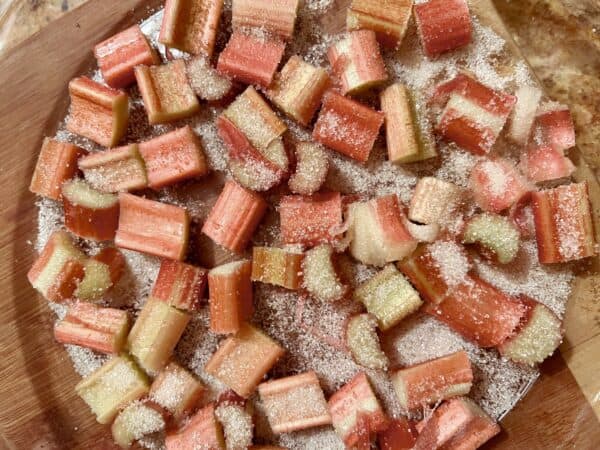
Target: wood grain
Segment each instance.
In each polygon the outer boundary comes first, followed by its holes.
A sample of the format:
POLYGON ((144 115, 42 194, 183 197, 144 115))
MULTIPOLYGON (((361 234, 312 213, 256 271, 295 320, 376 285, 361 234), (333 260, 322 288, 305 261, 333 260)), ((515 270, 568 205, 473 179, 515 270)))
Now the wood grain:
MULTIPOLYGON (((2 156, 0 194, 0 286, 3 294, 0 312, 1 365, 0 370, 0 420, 2 436, 0 449, 113 449, 108 429, 95 423, 87 407, 72 391, 78 379, 65 352, 51 339, 52 316, 43 300, 39 298, 27 283, 25 275, 34 257, 31 243, 35 238, 35 198, 26 190, 42 138, 55 132, 56 120, 64 115, 67 105, 66 82, 90 65, 92 45, 147 13, 147 1, 135 0, 110 1, 91 0, 3 56, 0 63, 0 151, 2 156)), ((560 355, 543 365, 543 376, 528 395, 504 421, 505 432, 487 446, 496 449, 532 449, 563 448, 592 449, 600 440, 600 429, 587 402, 560 355)), ((564 355, 587 395, 599 389, 597 371, 590 371, 589 358, 595 355, 598 362, 598 327, 586 312, 587 303, 595 299, 593 288, 588 284, 591 274, 580 277, 574 308, 570 309, 564 355)), ((489 0, 471 2, 477 13, 508 38, 489 0)), ((590 176, 581 160, 579 176, 590 176)), ((600 200, 597 183, 592 179, 595 199, 600 200)), ((339 20, 330 15, 331 26, 339 26, 339 20)))

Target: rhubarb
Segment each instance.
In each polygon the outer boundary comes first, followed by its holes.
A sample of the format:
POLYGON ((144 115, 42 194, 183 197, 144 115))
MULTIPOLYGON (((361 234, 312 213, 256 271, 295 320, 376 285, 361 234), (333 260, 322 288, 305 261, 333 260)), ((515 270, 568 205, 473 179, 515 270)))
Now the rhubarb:
POLYGON ((233 83, 227 78, 220 75, 215 68, 212 67, 209 60, 203 56, 199 56, 186 61, 186 68, 188 80, 193 91, 200 99, 212 102, 217 102, 226 98, 234 89, 233 83))
POLYGON ((149 394, 149 398, 167 411, 177 421, 181 420, 197 406, 205 390, 204 385, 193 375, 187 370, 175 362, 170 362, 158 375, 154 380, 150 388, 149 394))
POLYGON ((137 401, 126 406, 116 417, 111 427, 111 430, 114 441, 123 448, 128 448, 133 443, 141 439, 146 436, 163 431, 166 426, 165 420, 161 411, 149 402, 137 401))
POLYGON ((198 310, 207 286, 207 270, 199 267, 168 259, 162 259, 158 275, 151 293, 151 297, 161 300, 169 305, 182 310, 190 312, 194 312, 198 310))
POLYGON ((546 144, 551 146, 558 150, 564 151, 576 145, 574 124, 571 113, 568 107, 563 105, 550 102, 540 106, 535 120, 534 129, 534 139, 537 143, 546 144))
POLYGON ((342 283, 338 275, 334 261, 334 251, 331 246, 325 244, 312 248, 306 252, 302 265, 302 271, 303 277, 302 286, 312 296, 322 301, 331 302, 342 299, 348 293, 348 287, 342 283))
POLYGON ((232 7, 232 23, 234 31, 247 28, 261 28, 286 40, 292 39, 295 23, 299 6, 299 0, 233 0, 232 7))
POLYGON ((86 260, 84 267, 85 275, 78 285, 74 295, 79 299, 87 301, 99 299, 112 287, 120 280, 125 268, 126 262, 122 253, 117 249, 113 247, 108 247, 103 249, 97 254, 86 260))
POLYGON ((408 23, 411 16, 413 4, 413 0, 390 0, 382 3, 378 0, 353 0, 348 9, 346 21, 347 29, 350 31, 362 29, 368 29, 374 31, 380 44, 389 48, 399 48, 408 27, 408 23))
POLYGON ((419 3, 414 6, 415 19, 419 36, 422 44, 424 53, 429 57, 435 57, 443 53, 468 45, 472 39, 472 25, 467 0, 430 0, 424 3, 419 3))
POLYGON ((467 244, 477 244, 484 254, 491 253, 490 256, 500 264, 507 264, 513 261, 516 257, 519 249, 520 239, 520 235, 519 231, 512 223, 509 218, 494 214, 484 213, 473 216, 469 219, 463 232, 463 242, 467 244))
POLYGON ((253 438, 254 418, 252 414, 254 409, 247 407, 243 404, 238 404, 229 402, 219 404, 215 411, 215 414, 222 427, 227 449, 245 450, 251 447, 253 438))
POLYGON ((385 430, 378 433, 378 442, 380 450, 412 450, 413 446, 416 442, 417 434, 413 421, 407 420, 404 416, 390 421, 390 425, 385 430))
POLYGON ((166 450, 190 450, 194 449, 221 450, 226 449, 222 428, 215 416, 215 405, 212 403, 199 411, 180 429, 176 432, 168 433, 166 437, 166 450))
POLYGON ((386 370, 389 365, 389 361, 386 355, 382 351, 376 329, 377 325, 377 320, 369 314, 359 314, 349 319, 346 329, 346 344, 356 362, 365 367, 376 370, 386 370))
POLYGON ((536 117, 536 113, 542 94, 539 88, 525 85, 518 88, 515 94, 516 102, 510 118, 510 125, 508 129, 508 137, 519 145, 526 145, 530 139, 534 122, 536 117))
POLYGON ((283 287, 287 289, 296 290, 300 287, 302 271, 302 263, 304 256, 302 253, 274 247, 253 247, 252 270, 252 281, 258 281, 263 283, 267 283, 283 287))
POLYGON ((458 202, 461 197, 461 191, 456 185, 433 177, 424 177, 419 179, 410 202, 408 216, 411 221, 423 224, 440 224, 445 222, 448 214, 458 202))
POLYGON ((563 151, 555 147, 548 145, 530 145, 526 152, 521 155, 520 168, 529 180, 537 183, 542 182, 556 180, 570 177, 575 172, 575 167, 569 158, 564 155, 563 151))
POLYGON ((320 145, 309 142, 301 142, 296 145, 295 151, 296 163, 295 171, 290 178, 288 182, 288 186, 293 193, 304 195, 312 195, 320 189, 326 179, 329 168, 329 161, 327 155, 324 150, 320 145))

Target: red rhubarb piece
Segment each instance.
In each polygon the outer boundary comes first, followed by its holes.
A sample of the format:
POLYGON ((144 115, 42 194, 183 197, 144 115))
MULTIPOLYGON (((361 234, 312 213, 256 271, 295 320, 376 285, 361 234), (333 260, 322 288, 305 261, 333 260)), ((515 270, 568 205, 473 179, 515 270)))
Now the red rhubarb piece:
POLYGON ((548 103, 541 106, 536 119, 534 134, 534 140, 550 145, 558 150, 566 150, 576 145, 574 124, 571 113, 568 107, 564 105, 553 103, 548 103))
POLYGON ((429 0, 428 2, 416 4, 414 8, 415 18, 424 53, 431 58, 445 52, 470 44, 472 37, 472 25, 467 0, 429 0))
POLYGON ((279 36, 283 39, 288 40, 292 38, 299 5, 299 0, 233 0, 232 5, 232 23, 234 31, 246 28, 261 28, 266 30, 271 33, 279 36))
POLYGON ((522 154, 520 165, 522 171, 530 181, 541 182, 555 180, 570 177, 576 168, 569 158, 564 155, 563 151, 557 148, 549 145, 540 145, 542 146, 530 145, 526 152, 522 154))
POLYGON ((176 308, 192 312, 198 310, 207 285, 207 270, 203 268, 168 259, 163 259, 161 263, 160 269, 151 294, 152 297, 163 301, 176 308))
POLYGON ((414 443, 416 442, 417 434, 413 421, 410 421, 402 417, 397 419, 392 419, 387 429, 378 433, 378 442, 380 450, 412 450, 414 443))
POLYGON ((215 416, 215 404, 211 403, 193 415, 187 423, 178 431, 167 434, 165 444, 167 450, 189 450, 196 449, 219 450, 226 450, 225 443, 222 429, 215 416))
POLYGON ((380 44, 386 47, 393 48, 397 48, 402 41, 408 27, 408 23, 412 12, 413 0, 389 0, 383 3, 379 0, 353 0, 348 9, 346 21, 346 26, 349 31, 361 29, 366 29, 374 31, 380 44))

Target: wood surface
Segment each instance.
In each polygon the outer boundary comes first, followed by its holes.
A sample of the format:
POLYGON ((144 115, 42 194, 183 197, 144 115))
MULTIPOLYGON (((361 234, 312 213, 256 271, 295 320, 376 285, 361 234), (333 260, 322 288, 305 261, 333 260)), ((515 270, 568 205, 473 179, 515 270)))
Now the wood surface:
MULTIPOLYGON (((0 313, 0 405, 1 447, 12 450, 45 449, 113 449, 108 428, 96 424, 86 405, 74 394, 73 388, 79 379, 63 349, 52 341, 53 316, 44 302, 28 284, 25 275, 35 256, 30 242, 35 241, 36 223, 35 199, 27 189, 43 136, 54 134, 57 120, 63 116, 67 106, 67 81, 90 66, 92 45, 147 14, 148 1, 132 0, 111 1, 92 0, 53 23, 18 47, 6 53, 0 63, 0 216, 0 286, 2 294, 0 313)), ((600 427, 584 394, 589 397, 599 390, 598 355, 597 274, 581 276, 567 319, 567 333, 563 353, 575 376, 567 368, 561 356, 557 355, 543 365, 541 379, 503 422, 504 432, 486 446, 495 449, 595 449, 600 441, 600 427), (575 377, 583 387, 583 392, 578 387, 575 377)), ((509 39, 489 0, 476 0, 472 7, 500 33, 509 39)), ((594 200, 600 200, 599 188, 581 161, 578 175, 593 180, 594 200)))

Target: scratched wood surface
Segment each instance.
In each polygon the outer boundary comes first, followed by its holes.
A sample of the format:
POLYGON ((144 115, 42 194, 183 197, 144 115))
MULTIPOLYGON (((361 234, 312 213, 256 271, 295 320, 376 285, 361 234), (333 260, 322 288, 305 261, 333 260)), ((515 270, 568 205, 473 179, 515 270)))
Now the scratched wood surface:
MULTIPOLYGON (((67 106, 66 82, 90 66, 92 45, 147 14, 148 1, 132 0, 111 1, 92 0, 58 20, 4 56, 0 62, 0 265, 0 427, 0 448, 14 450, 43 449, 113 449, 108 429, 96 424, 84 403, 74 395, 73 387, 79 379, 63 349, 52 341, 52 313, 28 284, 25 275, 35 256, 31 244, 35 238, 36 218, 35 198, 28 192, 27 188, 43 136, 53 134, 58 119, 63 116, 67 106)), ((600 352, 598 348, 597 275, 586 273, 579 278, 567 318, 567 334, 562 356, 557 354, 543 365, 541 379, 503 422, 504 432, 486 446, 495 449, 595 449, 600 441, 600 428, 590 403, 599 387, 598 367, 600 352)), ((502 35, 507 36, 489 0, 472 1, 473 10, 502 35)), ((591 180, 596 213, 600 197, 600 189, 581 160, 577 176, 591 180)))

